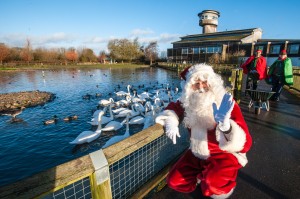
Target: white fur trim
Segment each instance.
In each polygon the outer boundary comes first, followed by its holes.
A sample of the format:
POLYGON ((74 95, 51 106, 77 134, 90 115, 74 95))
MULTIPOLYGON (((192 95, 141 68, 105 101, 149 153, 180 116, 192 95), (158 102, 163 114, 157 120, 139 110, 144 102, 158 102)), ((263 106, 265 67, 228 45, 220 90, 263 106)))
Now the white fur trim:
POLYGON ((210 196, 211 198, 216 199, 226 199, 227 198, 233 193, 234 189, 234 187, 231 191, 226 194, 222 194, 218 195, 214 194, 210 196))
POLYGON ((163 126, 165 126, 165 120, 169 117, 174 117, 172 118, 177 119, 178 122, 179 120, 179 119, 176 113, 172 110, 165 110, 162 112, 156 117, 155 122, 161 124, 163 126))
POLYGON ((190 147, 191 150, 195 156, 201 159, 208 159, 206 158, 210 157, 210 152, 208 148, 207 129, 201 128, 200 126, 196 125, 192 128, 191 129, 191 135, 190 142, 191 140, 190 147))
POLYGON ((244 167, 248 162, 246 155, 246 153, 232 153, 237 159, 240 164, 244 167))
POLYGON ((221 149, 232 153, 234 152, 238 152, 242 150, 246 141, 246 135, 243 129, 234 121, 230 119, 230 123, 232 128, 231 132, 226 136, 231 138, 227 141, 225 137, 224 133, 219 130, 217 126, 216 130, 216 138, 219 143, 220 150, 221 149))
POLYGON ((200 64, 197 64, 193 66, 189 69, 187 74, 186 75, 186 80, 189 81, 192 76, 197 76, 199 74, 206 74, 213 75, 215 74, 213 69, 212 66, 208 65, 204 63, 200 64))

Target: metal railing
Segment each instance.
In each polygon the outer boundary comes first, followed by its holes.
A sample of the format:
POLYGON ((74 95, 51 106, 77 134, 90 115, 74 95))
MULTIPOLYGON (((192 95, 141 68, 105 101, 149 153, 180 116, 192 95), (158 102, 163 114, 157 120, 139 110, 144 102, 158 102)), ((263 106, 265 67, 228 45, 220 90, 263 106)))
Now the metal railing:
POLYGON ((53 198, 124 198, 137 197, 136 193, 146 195, 152 188, 159 183, 157 176, 169 163, 173 161, 189 146, 188 134, 185 128, 180 127, 181 136, 175 147, 170 140, 164 135, 164 131, 161 125, 155 123, 155 125, 129 137, 104 149, 101 149, 90 154, 57 166, 28 178, 0 188, 0 198, 44 198, 48 199, 53 198), (150 186, 149 181, 152 181, 150 186))

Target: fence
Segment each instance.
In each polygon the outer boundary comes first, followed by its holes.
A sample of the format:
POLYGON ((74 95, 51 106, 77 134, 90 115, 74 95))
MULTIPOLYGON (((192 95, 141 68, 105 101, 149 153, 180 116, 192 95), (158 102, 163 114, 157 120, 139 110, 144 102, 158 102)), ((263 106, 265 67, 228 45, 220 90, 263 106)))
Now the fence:
POLYGON ((54 198, 137 198, 145 195, 162 180, 166 176, 170 162, 174 161, 189 145, 188 134, 184 128, 180 127, 181 137, 175 147, 171 141, 164 135, 164 131, 161 125, 157 124, 149 128, 131 136, 124 140, 108 147, 55 167, 13 184, 6 186, 0 188, 0 198, 43 198, 47 199, 54 198))

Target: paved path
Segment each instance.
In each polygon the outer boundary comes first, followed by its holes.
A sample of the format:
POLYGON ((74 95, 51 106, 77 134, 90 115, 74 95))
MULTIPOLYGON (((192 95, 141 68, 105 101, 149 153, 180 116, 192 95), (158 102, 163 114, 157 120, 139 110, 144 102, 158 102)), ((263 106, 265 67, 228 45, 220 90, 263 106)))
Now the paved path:
MULTIPOLYGON (((240 104, 243 113, 253 139, 253 144, 251 149, 247 154, 249 162, 246 166, 239 171, 237 182, 237 186, 230 199, 261 199, 276 198, 280 199, 289 198, 300 198, 300 109, 300 99, 286 90, 284 90, 282 94, 280 102, 270 102, 270 111, 268 112, 262 109, 260 115, 254 114, 254 108, 248 109, 249 97, 243 97, 240 104)), ((181 199, 204 198, 198 188, 193 193, 187 194, 177 193, 166 186, 163 190, 153 195, 151 198, 164 198, 181 199)), ((264 84, 263 88, 268 88, 264 84)))

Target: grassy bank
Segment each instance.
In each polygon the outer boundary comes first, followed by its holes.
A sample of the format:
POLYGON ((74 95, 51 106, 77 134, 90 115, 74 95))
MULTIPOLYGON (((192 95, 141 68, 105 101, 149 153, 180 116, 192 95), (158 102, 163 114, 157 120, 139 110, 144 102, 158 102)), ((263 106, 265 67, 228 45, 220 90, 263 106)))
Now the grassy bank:
POLYGON ((120 63, 116 64, 79 64, 59 65, 28 65, 10 66, 12 67, 4 66, 0 67, 0 71, 16 71, 21 70, 19 71, 26 70, 52 70, 71 69, 100 69, 115 68, 119 68, 138 67, 149 67, 149 65, 135 64, 130 64, 126 63, 122 64, 123 63, 120 63))

